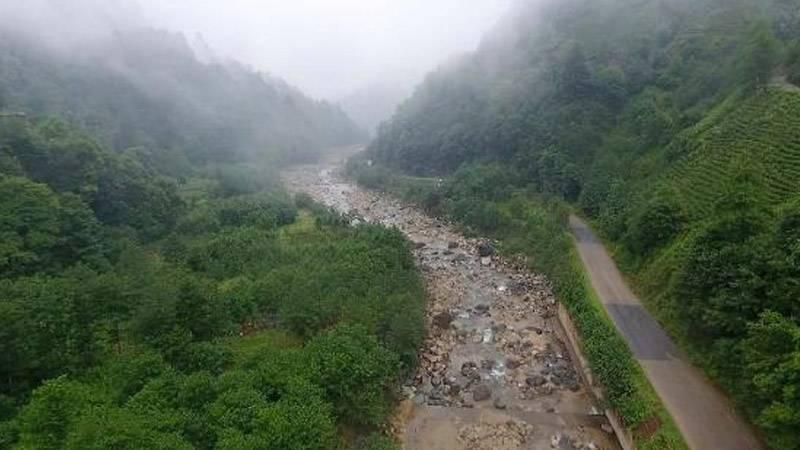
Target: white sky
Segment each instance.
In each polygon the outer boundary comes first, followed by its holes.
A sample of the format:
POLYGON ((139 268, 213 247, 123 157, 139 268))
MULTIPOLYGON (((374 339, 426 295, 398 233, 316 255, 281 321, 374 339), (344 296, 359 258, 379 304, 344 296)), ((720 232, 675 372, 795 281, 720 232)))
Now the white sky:
POLYGON ((185 32, 190 39, 196 33, 201 33, 213 49, 222 57, 231 57, 285 79, 315 97, 336 100, 364 85, 381 78, 397 79, 407 83, 418 81, 424 74, 452 55, 474 49, 485 32, 495 24, 511 5, 512 0, 149 0, 138 0, 148 21, 157 26, 185 32))

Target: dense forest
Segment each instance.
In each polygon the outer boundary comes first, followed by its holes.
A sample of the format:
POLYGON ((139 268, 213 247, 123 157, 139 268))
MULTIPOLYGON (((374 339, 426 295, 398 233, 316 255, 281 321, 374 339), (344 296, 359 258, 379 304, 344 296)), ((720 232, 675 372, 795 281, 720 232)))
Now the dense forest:
POLYGON ((800 3, 793 0, 571 0, 534 2, 520 8, 486 37, 478 51, 433 72, 381 130, 363 158, 351 162, 351 169, 367 186, 402 189, 433 213, 445 214, 478 231, 507 238, 513 248, 546 244, 524 244, 551 208, 530 206, 556 197, 589 218, 614 248, 616 257, 654 312, 695 358, 737 401, 774 449, 800 449, 800 288, 800 3), (446 178, 442 185, 394 175, 398 169, 412 176, 446 178))
POLYGON ((378 432, 394 404, 395 385, 413 365, 423 331, 424 292, 406 240, 398 231, 370 225, 351 226, 350 222, 303 197, 285 194, 275 173, 281 163, 308 159, 325 147, 357 143, 363 135, 337 107, 310 100, 281 82, 236 66, 207 65, 196 60, 180 36, 149 30, 116 35, 106 44, 70 61, 18 35, 0 39, 0 281, 0 449, 392 449, 395 444, 378 432))

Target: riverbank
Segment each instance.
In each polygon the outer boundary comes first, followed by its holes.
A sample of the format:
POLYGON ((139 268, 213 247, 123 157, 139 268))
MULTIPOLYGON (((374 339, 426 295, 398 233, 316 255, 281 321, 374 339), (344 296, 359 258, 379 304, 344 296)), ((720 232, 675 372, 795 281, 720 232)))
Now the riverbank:
POLYGON ((556 300, 547 278, 529 272, 523 263, 505 261, 489 242, 463 236, 456 229, 390 197, 362 189, 341 178, 337 172, 341 165, 324 164, 296 168, 284 173, 282 178, 290 190, 309 194, 318 201, 350 216, 353 222, 367 221, 397 227, 415 243, 415 255, 424 275, 429 296, 428 312, 429 336, 420 351, 420 366, 404 388, 403 416, 395 429, 407 449, 497 449, 548 448, 613 449, 618 448, 602 409, 583 380, 566 344, 556 316, 556 300))

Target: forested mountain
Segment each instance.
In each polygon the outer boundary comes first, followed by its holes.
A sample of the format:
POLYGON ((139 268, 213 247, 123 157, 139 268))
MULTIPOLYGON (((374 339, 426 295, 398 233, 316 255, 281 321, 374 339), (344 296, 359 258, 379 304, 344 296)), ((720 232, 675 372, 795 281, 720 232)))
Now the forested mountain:
MULTIPOLYGON (((774 448, 799 449, 800 409, 800 289, 800 98, 800 4, 795 0, 563 0, 524 3, 487 37, 476 52, 432 73, 371 143, 366 157, 385 167, 416 175, 452 176, 443 188, 424 197, 425 205, 490 234, 518 221, 520 200, 556 196, 581 209, 616 247, 617 257, 658 316, 685 343, 697 360, 735 397, 774 448)), ((385 183, 390 172, 379 168, 360 176, 373 184, 385 183)))
POLYGON ((0 449, 392 449, 394 444, 376 432, 393 408, 395 383, 413 366, 423 331, 424 292, 407 240, 397 231, 369 225, 358 226, 302 197, 293 199, 283 190, 275 173, 280 164, 308 160, 326 147, 356 143, 364 136, 337 107, 311 100, 284 83, 235 65, 207 65, 197 61, 181 36, 145 29, 122 33, 69 53, 26 36, 4 34, 0 40, 0 417, 0 449))
POLYGON ((342 108, 353 120, 370 133, 376 133, 379 125, 390 118, 394 113, 396 109, 410 94, 410 89, 406 87, 407 83, 399 79, 394 81, 388 80, 370 84, 341 99, 342 108))
POLYGON ((195 162, 241 160, 256 156, 266 157, 277 162, 298 161, 313 158, 321 149, 358 143, 365 139, 365 134, 335 105, 310 99, 281 80, 259 73, 233 62, 224 64, 199 62, 183 35, 153 29, 142 28, 112 32, 106 38, 92 40, 75 49, 56 48, 24 32, 0 31, 0 86, 4 108, 38 115, 59 115, 101 137, 104 143, 118 150, 140 147, 160 154, 164 152, 195 162))

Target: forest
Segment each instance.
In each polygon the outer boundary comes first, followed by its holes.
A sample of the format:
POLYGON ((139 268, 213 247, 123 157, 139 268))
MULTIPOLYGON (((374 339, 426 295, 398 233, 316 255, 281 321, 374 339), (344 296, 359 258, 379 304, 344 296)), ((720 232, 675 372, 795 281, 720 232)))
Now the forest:
MULTIPOLYGON (((364 185, 390 191, 417 202, 433 214, 448 216, 477 233, 498 236, 509 249, 529 254, 535 267, 550 273, 557 285, 570 264, 557 258, 561 237, 555 243, 531 242, 531 232, 546 240, 566 231, 566 210, 586 215, 614 251, 614 256, 650 308, 702 368, 732 396, 773 449, 800 449, 800 289, 800 171, 800 5, 795 0, 542 1, 519 8, 486 37, 477 51, 435 70, 381 129, 365 155, 350 162, 350 172, 364 185), (443 179, 442 183, 424 182, 429 176, 443 179)), ((574 296, 576 286, 564 286, 567 298, 574 296)), ((610 373, 609 381, 626 379, 610 373)))
POLYGON ((358 143, 364 136, 337 107, 308 99, 284 83, 241 67, 206 64, 195 59, 177 34, 142 29, 141 35, 118 35, 108 48, 85 60, 67 61, 18 36, 0 41, 0 110, 9 111, 0 120, 0 449, 392 449, 396 446, 380 429, 394 406, 397 383, 415 364, 417 348, 423 337, 424 290, 406 239, 400 232, 373 225, 351 226, 350 221, 301 195, 292 197, 283 190, 277 172, 284 163, 309 160, 326 147, 358 143), (189 79, 178 89, 168 80, 189 79))

